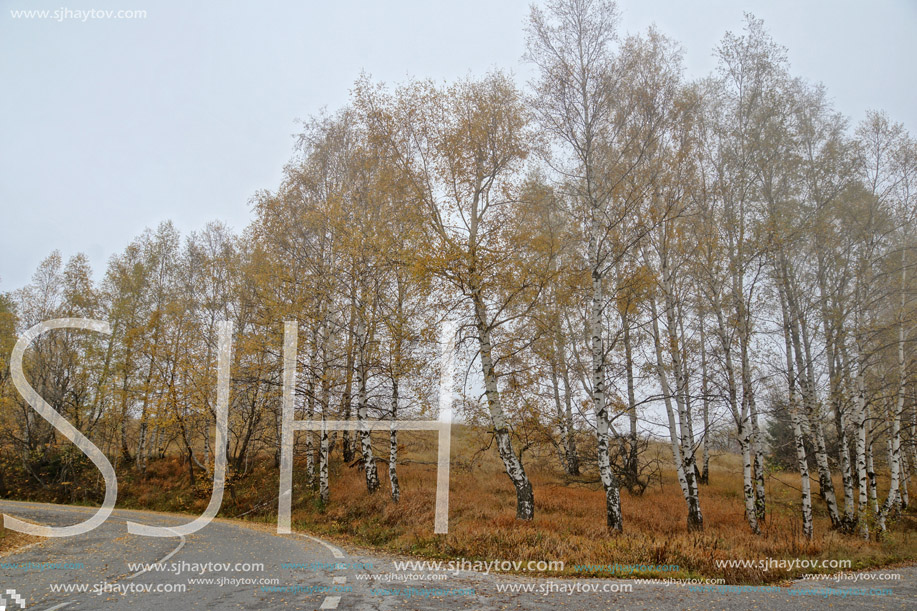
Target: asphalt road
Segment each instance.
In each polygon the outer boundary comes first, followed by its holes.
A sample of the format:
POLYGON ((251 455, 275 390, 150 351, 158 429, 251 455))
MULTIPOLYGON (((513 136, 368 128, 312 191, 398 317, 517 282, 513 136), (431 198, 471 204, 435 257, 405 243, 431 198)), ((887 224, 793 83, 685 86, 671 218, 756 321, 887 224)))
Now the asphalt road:
MULTIPOLYGON (((900 581, 840 581, 797 582, 778 591, 694 591, 683 585, 646 584, 628 580, 530 578, 464 571, 434 580, 440 573, 395 570, 394 562, 403 558, 383 556, 367 550, 341 546, 302 534, 277 536, 274 527, 216 520, 199 532, 184 538, 151 538, 127 534, 126 520, 167 527, 187 522, 189 517, 138 511, 116 510, 103 526, 78 537, 48 539, 0 558, 0 597, 4 597, 7 611, 22 608, 7 590, 14 590, 29 610, 103 610, 160 611, 204 609, 295 609, 422 610, 469 609, 485 611, 528 609, 539 611, 625 609, 695 609, 709 611, 720 609, 917 609, 917 567, 886 569, 880 572, 901 574, 900 581), (888 595, 853 595, 871 588, 891 589, 888 595)), ((80 522, 95 510, 68 506, 0 501, 0 511, 38 523, 61 526, 80 522)))

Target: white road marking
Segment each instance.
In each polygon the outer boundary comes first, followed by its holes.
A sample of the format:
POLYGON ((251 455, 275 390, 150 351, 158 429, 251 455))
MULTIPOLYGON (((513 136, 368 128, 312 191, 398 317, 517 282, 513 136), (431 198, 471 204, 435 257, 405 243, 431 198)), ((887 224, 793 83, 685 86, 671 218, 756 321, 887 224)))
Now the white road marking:
MULTIPOLYGON (((168 530, 172 530, 176 535, 180 537, 180 544, 168 554, 157 562, 152 564, 160 564, 166 562, 178 552, 186 544, 186 537, 176 532, 170 528, 166 527, 168 530)), ((151 566, 148 567, 137 572, 127 577, 127 579, 132 579, 149 571, 151 566)))
POLYGON ((72 601, 68 601, 70 602, 65 602, 46 609, 44 610, 47 611, 54 611, 58 609, 61 609, 72 604, 72 601))
MULTIPOLYGON (((338 548, 318 538, 302 533, 294 533, 300 536, 309 539, 318 543, 330 550, 335 558, 342 559, 345 557, 344 553, 338 548)), ((336 609, 340 602, 341 596, 326 596, 319 609, 336 609)), ((346 583, 346 577, 341 576, 337 576, 333 578, 333 585, 342 585, 346 583)))
POLYGON ((302 533, 294 533, 303 537, 314 541, 322 545, 331 551, 334 557, 341 559, 345 557, 344 553, 338 548, 318 538, 302 533))
MULTIPOLYGON (((345 557, 344 553, 338 548, 318 538, 302 533, 294 533, 300 536, 309 539, 318 543, 330 550, 335 558, 342 559, 345 557)), ((319 609, 336 609, 340 602, 341 596, 326 596, 319 609)), ((337 576, 333 578, 333 584, 338 585, 342 585, 346 583, 346 577, 341 576, 337 576)))

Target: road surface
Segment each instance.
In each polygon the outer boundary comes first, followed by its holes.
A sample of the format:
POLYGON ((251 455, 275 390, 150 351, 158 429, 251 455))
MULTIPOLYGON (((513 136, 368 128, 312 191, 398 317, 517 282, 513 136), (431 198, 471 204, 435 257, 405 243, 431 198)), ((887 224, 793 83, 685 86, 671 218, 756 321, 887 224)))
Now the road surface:
MULTIPOLYGON (((167 527, 190 521, 187 516, 117 509, 103 525, 91 532, 77 537, 47 539, 0 558, 0 592, 7 610, 21 609, 46 611, 109 610, 151 611, 239 609, 446 610, 500 611, 522 609, 539 611, 625 609, 676 609, 712 611, 720 609, 917 609, 917 566, 882 570, 901 574, 900 581, 796 582, 777 591, 695 591, 684 585, 645 584, 629 580, 534 578, 491 573, 397 570, 394 563, 405 559, 332 543, 305 534, 275 535, 275 526, 215 520, 203 530, 183 538, 152 538, 127 534, 126 520, 167 527), (877 588, 890 593, 879 595, 851 594, 877 588)), ((84 521, 95 509, 58 505, 0 501, 0 512, 43 524, 62 526, 84 521)))

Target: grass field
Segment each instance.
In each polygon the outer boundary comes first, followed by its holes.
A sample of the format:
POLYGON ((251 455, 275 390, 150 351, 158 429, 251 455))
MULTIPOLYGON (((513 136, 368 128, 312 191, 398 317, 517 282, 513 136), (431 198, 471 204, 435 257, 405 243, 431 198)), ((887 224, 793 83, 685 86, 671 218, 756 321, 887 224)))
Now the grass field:
MULTIPOLYGON (((612 576, 609 572, 575 570, 578 565, 613 564, 678 565, 678 572, 641 572, 640 577, 714 577, 745 584, 771 583, 818 570, 806 569, 721 568, 717 561, 801 559, 849 560, 853 569, 917 562, 917 515, 912 508, 901 515, 881 542, 868 542, 832 531, 821 500, 814 498, 816 535, 811 543, 803 537, 798 512, 798 473, 774 473, 767 480, 768 515, 760 536, 751 535, 744 517, 739 459, 727 454, 713 460, 709 485, 700 487, 705 531, 687 532, 685 504, 673 473, 665 470, 640 497, 622 493, 625 533, 609 537, 604 524, 604 495, 595 473, 585 472, 581 478, 567 479, 548 458, 527 460, 527 468, 535 490, 536 518, 528 523, 515 521, 515 495, 494 449, 471 458, 480 441, 479 433, 457 425, 453 444, 448 535, 433 535, 436 442, 430 433, 401 433, 401 501, 395 504, 388 493, 387 464, 380 462, 381 490, 369 497, 361 470, 333 459, 330 470, 331 501, 324 507, 305 481, 305 463, 298 455, 294 475, 293 526, 335 539, 397 553, 437 559, 564 561, 564 574, 612 576)), ((193 489, 177 456, 151 462, 146 478, 119 467, 119 506, 199 514, 207 504, 212 483, 202 476, 193 489)), ((220 516, 267 522, 276 520, 277 472, 268 458, 236 478, 225 494, 220 516)), ((652 445, 649 451, 666 464, 666 448, 652 445)), ((379 435, 377 453, 381 456, 388 435, 379 435)), ((37 494, 27 494, 37 500, 52 500, 37 494)))

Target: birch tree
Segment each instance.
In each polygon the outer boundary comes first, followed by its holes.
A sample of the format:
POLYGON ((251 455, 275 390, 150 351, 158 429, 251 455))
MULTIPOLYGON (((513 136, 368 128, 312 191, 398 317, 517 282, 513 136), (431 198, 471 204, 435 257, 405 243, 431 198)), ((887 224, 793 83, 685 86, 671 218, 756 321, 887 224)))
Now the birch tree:
POLYGON ((559 0, 549 3, 546 12, 532 6, 528 24, 527 57, 539 70, 539 75, 533 86, 532 104, 540 125, 554 140, 545 161, 562 177, 560 181, 578 204, 586 251, 585 266, 590 275, 590 288, 584 297, 585 323, 591 362, 587 386, 592 399, 596 427, 598 468, 606 496, 606 522, 610 533, 622 531, 619 483, 613 470, 609 448, 612 430, 608 388, 608 355, 614 345, 605 326, 610 302, 608 273, 635 248, 645 231, 639 211, 645 204, 644 185, 631 180, 663 127, 662 113, 643 113, 657 93, 640 81, 647 57, 636 44, 626 54, 616 51, 618 12, 615 3, 598 0, 559 0))
POLYGON ((426 82, 403 86, 391 97, 365 83, 358 85, 357 104, 388 153, 388 159, 403 172, 410 185, 412 201, 425 212, 424 237, 435 248, 420 264, 458 294, 469 309, 476 337, 488 411, 500 458, 516 491, 517 519, 530 520, 534 514, 534 498, 531 484, 519 456, 512 450, 511 429, 501 398, 498 347, 495 342, 504 327, 529 312, 538 298, 551 263, 537 249, 538 244, 515 238, 518 231, 525 231, 525 201, 520 201, 521 173, 533 139, 521 96, 505 75, 496 72, 478 81, 466 80, 441 90, 426 82))

